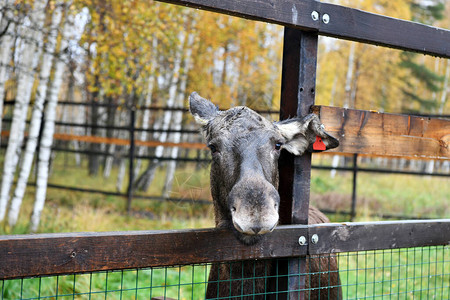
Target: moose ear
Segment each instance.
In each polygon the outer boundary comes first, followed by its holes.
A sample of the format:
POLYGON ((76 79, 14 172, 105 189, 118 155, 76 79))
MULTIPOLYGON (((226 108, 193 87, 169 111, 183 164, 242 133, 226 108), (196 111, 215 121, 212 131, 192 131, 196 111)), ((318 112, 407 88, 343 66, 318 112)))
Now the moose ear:
POLYGON ((195 119, 197 123, 202 124, 200 125, 205 125, 211 120, 218 115, 219 111, 215 105, 208 100, 200 96, 197 92, 193 92, 189 97, 189 108, 191 113, 195 119))
POLYGON ((274 123, 286 141, 283 148, 295 155, 302 155, 307 150, 311 152, 318 152, 338 147, 340 142, 335 138, 325 132, 324 127, 320 122, 319 118, 314 114, 310 114, 302 118, 294 118, 274 123))

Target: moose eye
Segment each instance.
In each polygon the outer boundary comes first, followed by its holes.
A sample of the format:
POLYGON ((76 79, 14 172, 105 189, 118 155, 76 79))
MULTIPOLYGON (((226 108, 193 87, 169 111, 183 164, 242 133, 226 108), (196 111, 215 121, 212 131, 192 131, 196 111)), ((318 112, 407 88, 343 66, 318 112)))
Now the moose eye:
POLYGON ((213 154, 217 152, 217 150, 216 146, 211 144, 212 145, 208 145, 209 150, 210 148, 211 153, 213 153, 213 154))
POLYGON ((282 145, 282 143, 281 142, 277 142, 275 145, 275 150, 280 150, 282 145))

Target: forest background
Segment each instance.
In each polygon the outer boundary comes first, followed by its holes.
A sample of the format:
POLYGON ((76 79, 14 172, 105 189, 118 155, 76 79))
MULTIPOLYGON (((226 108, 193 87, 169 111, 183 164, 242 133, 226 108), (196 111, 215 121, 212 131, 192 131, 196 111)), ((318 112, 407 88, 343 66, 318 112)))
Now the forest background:
MULTIPOLYGON (((51 150, 54 132, 71 134, 126 138, 128 133, 105 128, 129 124, 128 108, 137 107, 137 125, 142 130, 137 139, 179 142, 185 139, 180 134, 159 132, 149 133, 144 129, 157 128, 165 130, 196 129, 191 120, 180 111, 140 111, 139 107, 161 106, 166 107, 187 107, 188 93, 195 91, 210 99, 222 109, 237 105, 245 105, 258 110, 279 110, 283 29, 279 26, 257 22, 151 1, 30 0, 24 1, 0 0, 0 109, 2 116, 2 178, 0 197, 0 220, 12 228, 16 225, 34 165, 36 183, 30 230, 37 231, 46 198, 50 164, 54 158, 51 150), (55 126, 57 120, 71 123, 90 124, 90 128, 55 126), (58 101, 87 103, 88 106, 58 106, 58 101)), ((396 113, 449 114, 450 60, 324 37, 320 36, 316 103, 321 104, 396 113)), ((333 2, 367 11, 448 29, 450 25, 450 2, 443 0, 361 0, 333 2)), ((74 150, 85 146, 90 152, 107 151, 109 156, 88 155, 75 157, 77 164, 85 166, 91 178, 102 175, 109 178, 113 166, 118 166, 116 189, 122 191, 126 165, 119 154, 128 151, 127 147, 114 144, 88 143, 73 141, 70 145, 74 150)), ((161 161, 152 160, 146 165, 138 159, 135 166, 136 188, 149 189, 161 161)), ((138 147, 137 154, 152 152, 155 157, 178 157, 180 149, 159 146, 154 148, 138 147)), ((169 196, 177 163, 171 161, 165 164, 164 194, 169 196)))

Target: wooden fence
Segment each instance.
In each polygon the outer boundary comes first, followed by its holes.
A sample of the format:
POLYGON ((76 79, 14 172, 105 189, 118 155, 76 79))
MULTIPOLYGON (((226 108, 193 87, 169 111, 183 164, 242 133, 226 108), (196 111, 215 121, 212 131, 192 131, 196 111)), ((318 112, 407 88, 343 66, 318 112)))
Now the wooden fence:
MULTIPOLYGON (((286 261, 285 273, 297 268, 302 272, 306 271, 306 255, 407 247, 421 247, 433 245, 448 245, 450 241, 450 220, 408 221, 309 225, 298 225, 308 223, 311 163, 310 153, 298 158, 285 153, 280 159, 280 219, 281 225, 256 246, 245 246, 238 244, 230 232, 215 229, 155 232, 83 233, 12 236, 0 237, 0 279, 8 279, 21 277, 174 265, 197 263, 285 257, 289 258, 300 257, 286 261), (305 237, 306 243, 299 243, 299 237, 305 237), (315 235, 315 242, 310 242, 315 235)), ((323 35, 438 56, 450 59, 450 31, 387 17, 333 4, 304 0, 282 0, 272 1, 250 0, 174 0, 168 2, 285 26, 281 93, 280 120, 295 115, 301 116, 309 113, 314 104, 318 36, 323 35)), ((337 152, 356 154, 372 154, 449 159, 450 121, 384 114, 330 107, 319 107, 314 109, 331 132, 342 140, 337 152)), ((283 296, 290 299, 305 298, 306 294, 300 289, 305 283, 305 278, 295 275, 286 277, 285 283, 288 293, 267 296, 279 299, 283 296)))

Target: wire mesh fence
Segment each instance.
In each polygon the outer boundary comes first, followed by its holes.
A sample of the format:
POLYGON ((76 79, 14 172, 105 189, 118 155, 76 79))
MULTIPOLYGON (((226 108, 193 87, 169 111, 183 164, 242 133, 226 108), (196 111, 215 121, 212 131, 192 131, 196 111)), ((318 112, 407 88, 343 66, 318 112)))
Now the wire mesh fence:
MULTIPOLYGON (((196 264, 198 265, 164 267, 100 272, 83 274, 4 280, 0 282, 1 299, 167 299, 205 299, 209 273, 212 264, 196 264)), ((342 253, 337 254, 343 299, 450 299, 450 246, 437 246, 342 253)), ((261 276, 237 274, 224 281, 218 281, 213 283, 230 287, 230 296, 222 296, 215 299, 241 299, 243 295, 236 296, 232 290, 236 283, 241 284, 263 280, 267 289, 262 293, 256 292, 246 295, 245 299, 256 299, 277 298, 287 290, 277 285, 269 289, 269 281, 289 276, 301 276, 310 277, 318 275, 325 279, 330 277, 328 270, 311 273, 309 269, 305 273, 288 271, 289 275, 278 271, 280 260, 272 268, 272 272, 267 271, 261 276)), ((326 292, 331 288, 325 284, 321 281, 322 286, 315 287, 304 291, 308 300, 318 290, 326 292)), ((310 256, 307 260, 315 259, 319 256, 310 256)), ((241 264, 244 262, 232 262, 226 264, 241 264)))

